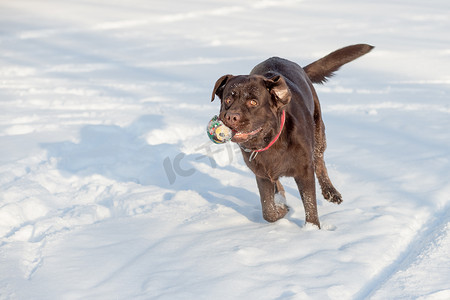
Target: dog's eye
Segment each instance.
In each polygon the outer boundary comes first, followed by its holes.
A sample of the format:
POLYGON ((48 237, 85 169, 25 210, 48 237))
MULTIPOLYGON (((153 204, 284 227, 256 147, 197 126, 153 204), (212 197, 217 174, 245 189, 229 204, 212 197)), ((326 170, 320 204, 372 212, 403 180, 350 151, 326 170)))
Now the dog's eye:
POLYGON ((231 98, 227 98, 226 100, 225 98, 225 104, 229 105, 232 101, 231 98))
POLYGON ((248 101, 249 105, 254 107, 255 106, 259 105, 258 104, 258 101, 254 99, 252 99, 248 101))

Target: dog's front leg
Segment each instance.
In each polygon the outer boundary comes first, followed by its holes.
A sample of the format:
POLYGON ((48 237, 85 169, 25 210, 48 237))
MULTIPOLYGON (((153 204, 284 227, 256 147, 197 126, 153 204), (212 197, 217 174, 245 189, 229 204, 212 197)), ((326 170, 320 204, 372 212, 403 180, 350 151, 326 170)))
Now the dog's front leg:
POLYGON ((318 215, 316 198, 315 187, 315 183, 314 170, 312 167, 307 170, 303 176, 295 177, 296 182, 301 196, 304 207, 305 213, 305 219, 306 223, 310 223, 315 225, 320 228, 320 225, 318 215))
POLYGON ((276 189, 276 183, 275 183, 268 179, 256 176, 257 185, 259 190, 262 209, 264 219, 269 222, 274 222, 282 218, 286 215, 288 211, 288 207, 284 204, 280 203, 276 203, 274 197, 276 189))

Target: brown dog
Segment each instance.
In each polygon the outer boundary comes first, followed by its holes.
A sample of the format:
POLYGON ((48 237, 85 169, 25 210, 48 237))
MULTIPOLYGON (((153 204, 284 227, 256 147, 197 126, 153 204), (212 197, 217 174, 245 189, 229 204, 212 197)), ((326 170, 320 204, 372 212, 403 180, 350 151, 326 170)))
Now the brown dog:
POLYGON ((312 83, 322 83, 343 65, 369 52, 373 47, 364 43, 339 49, 303 68, 293 62, 281 58, 273 57, 255 66, 249 75, 234 76, 226 74, 217 80, 212 95, 212 102, 216 94, 221 100, 221 108, 219 118, 234 131, 232 141, 238 143, 241 148, 245 163, 255 174, 260 196, 264 220, 274 222, 285 216, 288 211, 288 206, 276 200, 275 194, 279 193, 284 197, 284 189, 279 180, 283 175, 295 178, 303 203, 307 222, 320 226, 317 209, 315 186, 315 173, 320 184, 324 198, 329 201, 338 204, 342 203, 342 198, 329 179, 323 156, 326 146, 325 131, 319 101, 312 83))

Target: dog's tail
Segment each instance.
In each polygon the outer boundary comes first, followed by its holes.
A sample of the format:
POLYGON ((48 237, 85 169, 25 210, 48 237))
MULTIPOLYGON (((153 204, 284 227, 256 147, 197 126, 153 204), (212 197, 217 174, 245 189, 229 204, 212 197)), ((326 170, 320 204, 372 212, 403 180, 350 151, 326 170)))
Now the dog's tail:
POLYGON ((306 73, 310 79, 314 83, 322 83, 326 82, 328 78, 332 77, 337 70, 342 66, 347 63, 354 60, 367 53, 371 51, 374 47, 370 45, 364 44, 358 44, 345 47, 337 50, 314 62, 310 64, 303 68, 306 73))

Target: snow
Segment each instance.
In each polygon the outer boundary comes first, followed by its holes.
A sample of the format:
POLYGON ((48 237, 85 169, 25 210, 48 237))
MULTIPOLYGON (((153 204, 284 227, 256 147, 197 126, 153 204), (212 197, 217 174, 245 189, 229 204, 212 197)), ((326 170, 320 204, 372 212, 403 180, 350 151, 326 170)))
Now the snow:
POLYGON ((449 1, 333 1, 329 0, 311 1, 139 1, 35 1, 19 0, 0 3, 0 299, 450 299, 450 84, 449 1), (338 48, 355 43, 368 43, 376 46, 373 52, 343 67, 327 84, 317 87, 327 129, 328 149, 325 154, 330 176, 345 200, 339 207, 317 196, 322 230, 304 224, 304 211, 293 179, 282 179, 290 211, 284 219, 269 225, 262 218, 255 178, 243 162, 236 144, 213 145, 206 136, 205 125, 218 111, 218 102, 209 103, 214 82, 224 74, 247 74, 256 63, 276 54, 305 65, 338 48))

